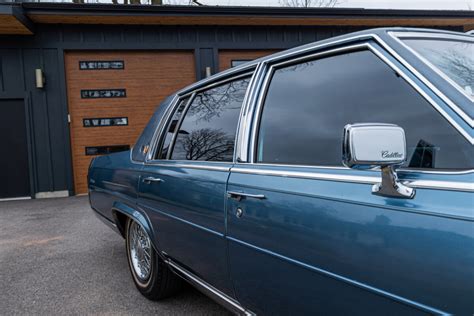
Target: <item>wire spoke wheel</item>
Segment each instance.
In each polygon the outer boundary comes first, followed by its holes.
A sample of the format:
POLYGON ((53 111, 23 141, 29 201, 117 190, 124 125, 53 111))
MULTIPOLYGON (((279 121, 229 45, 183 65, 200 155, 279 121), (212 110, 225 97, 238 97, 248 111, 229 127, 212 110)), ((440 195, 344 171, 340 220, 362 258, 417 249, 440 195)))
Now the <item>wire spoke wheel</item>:
POLYGON ((181 278, 173 273, 169 268, 166 263, 157 253, 153 245, 152 240, 142 225, 133 219, 128 219, 126 226, 126 244, 128 264, 132 275, 133 280, 138 290, 146 297, 152 300, 159 300, 173 295, 181 289, 182 282, 181 278))
POLYGON ((151 260, 151 243, 149 238, 147 234, 144 230, 141 225, 133 221, 129 228, 130 250, 130 257, 133 269, 136 275, 141 281, 145 281, 149 279, 151 272, 152 261, 151 260))

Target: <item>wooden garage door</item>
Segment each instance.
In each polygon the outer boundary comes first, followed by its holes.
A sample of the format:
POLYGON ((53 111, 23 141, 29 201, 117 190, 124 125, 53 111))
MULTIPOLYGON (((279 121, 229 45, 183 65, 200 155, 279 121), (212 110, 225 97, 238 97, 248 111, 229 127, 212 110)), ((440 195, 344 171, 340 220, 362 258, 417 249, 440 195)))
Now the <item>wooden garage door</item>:
POLYGON ((219 50, 219 70, 222 71, 232 67, 232 61, 248 61, 252 60, 272 54, 278 51, 275 50, 219 50))
POLYGON ((123 145, 132 147, 141 132, 159 103, 167 96, 179 89, 195 81, 195 67, 194 56, 192 52, 176 51, 140 51, 136 52, 126 51, 119 52, 77 51, 66 52, 65 59, 69 113, 72 119, 70 124, 75 190, 76 194, 87 193, 87 172, 90 161, 96 150, 105 152, 123 145), (110 125, 113 126, 97 126, 95 125, 110 125), (126 121, 119 118, 126 118, 126 121), (88 151, 86 156, 86 146, 88 151))

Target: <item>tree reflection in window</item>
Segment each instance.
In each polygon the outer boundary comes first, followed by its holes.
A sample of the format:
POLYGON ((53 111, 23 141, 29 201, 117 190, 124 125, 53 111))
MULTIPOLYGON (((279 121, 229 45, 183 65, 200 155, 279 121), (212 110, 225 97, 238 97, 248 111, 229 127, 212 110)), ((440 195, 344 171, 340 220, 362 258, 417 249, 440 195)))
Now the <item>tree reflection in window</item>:
POLYGON ((408 39, 403 41, 414 49, 426 59, 437 67, 465 91, 465 93, 471 97, 474 97, 474 44, 472 41, 450 40, 426 39, 408 39))
POLYGON ((240 110, 250 78, 245 78, 227 83, 199 93, 195 97, 190 106, 186 114, 178 133, 172 155, 172 159, 177 160, 231 161, 233 156, 235 137, 240 110))

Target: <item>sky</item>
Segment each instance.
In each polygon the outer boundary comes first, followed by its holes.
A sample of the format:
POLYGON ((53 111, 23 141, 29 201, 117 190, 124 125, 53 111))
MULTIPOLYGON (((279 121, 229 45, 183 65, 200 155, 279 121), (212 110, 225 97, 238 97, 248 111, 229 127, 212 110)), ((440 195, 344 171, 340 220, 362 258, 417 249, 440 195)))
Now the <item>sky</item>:
MULTIPOLYGON (((440 9, 449 10, 474 10, 474 0, 339 0, 337 7, 366 8, 395 9, 425 9, 442 10, 440 9)), ((197 0, 206 5, 224 5, 247 6, 279 6, 281 2, 280 0, 197 0)), ((180 3, 184 4, 190 2, 187 0, 171 0, 168 2, 180 3)), ((169 1, 164 0, 165 3, 169 1)))

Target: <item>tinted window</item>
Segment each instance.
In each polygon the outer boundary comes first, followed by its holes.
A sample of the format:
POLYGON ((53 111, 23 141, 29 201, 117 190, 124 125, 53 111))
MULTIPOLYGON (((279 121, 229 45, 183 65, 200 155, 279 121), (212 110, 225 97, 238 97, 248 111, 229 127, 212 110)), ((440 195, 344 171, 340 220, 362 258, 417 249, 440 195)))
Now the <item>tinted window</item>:
POLYGON ((408 160, 405 166, 416 168, 473 168, 474 148, 422 97, 390 68, 369 51, 360 51, 297 64, 278 69, 274 73, 265 100, 260 125, 257 153, 257 161, 267 163, 342 166, 342 134, 344 126, 351 123, 368 123, 372 122, 397 124, 405 129, 407 140, 407 154, 408 160))
POLYGON ((249 81, 249 77, 235 81, 201 92, 196 95, 188 109, 178 133, 172 155, 172 159, 179 160, 231 161, 233 156, 235 137, 240 110, 249 81))
POLYGON ((474 42, 447 40, 419 39, 408 39, 403 41, 414 49, 443 72, 461 88, 469 96, 474 98, 474 42))
POLYGON ((161 151, 158 151, 155 159, 166 159, 171 141, 172 141, 173 136, 183 112, 189 100, 189 97, 181 100, 173 115, 173 116, 167 127, 167 132, 164 137, 161 148, 161 151))

